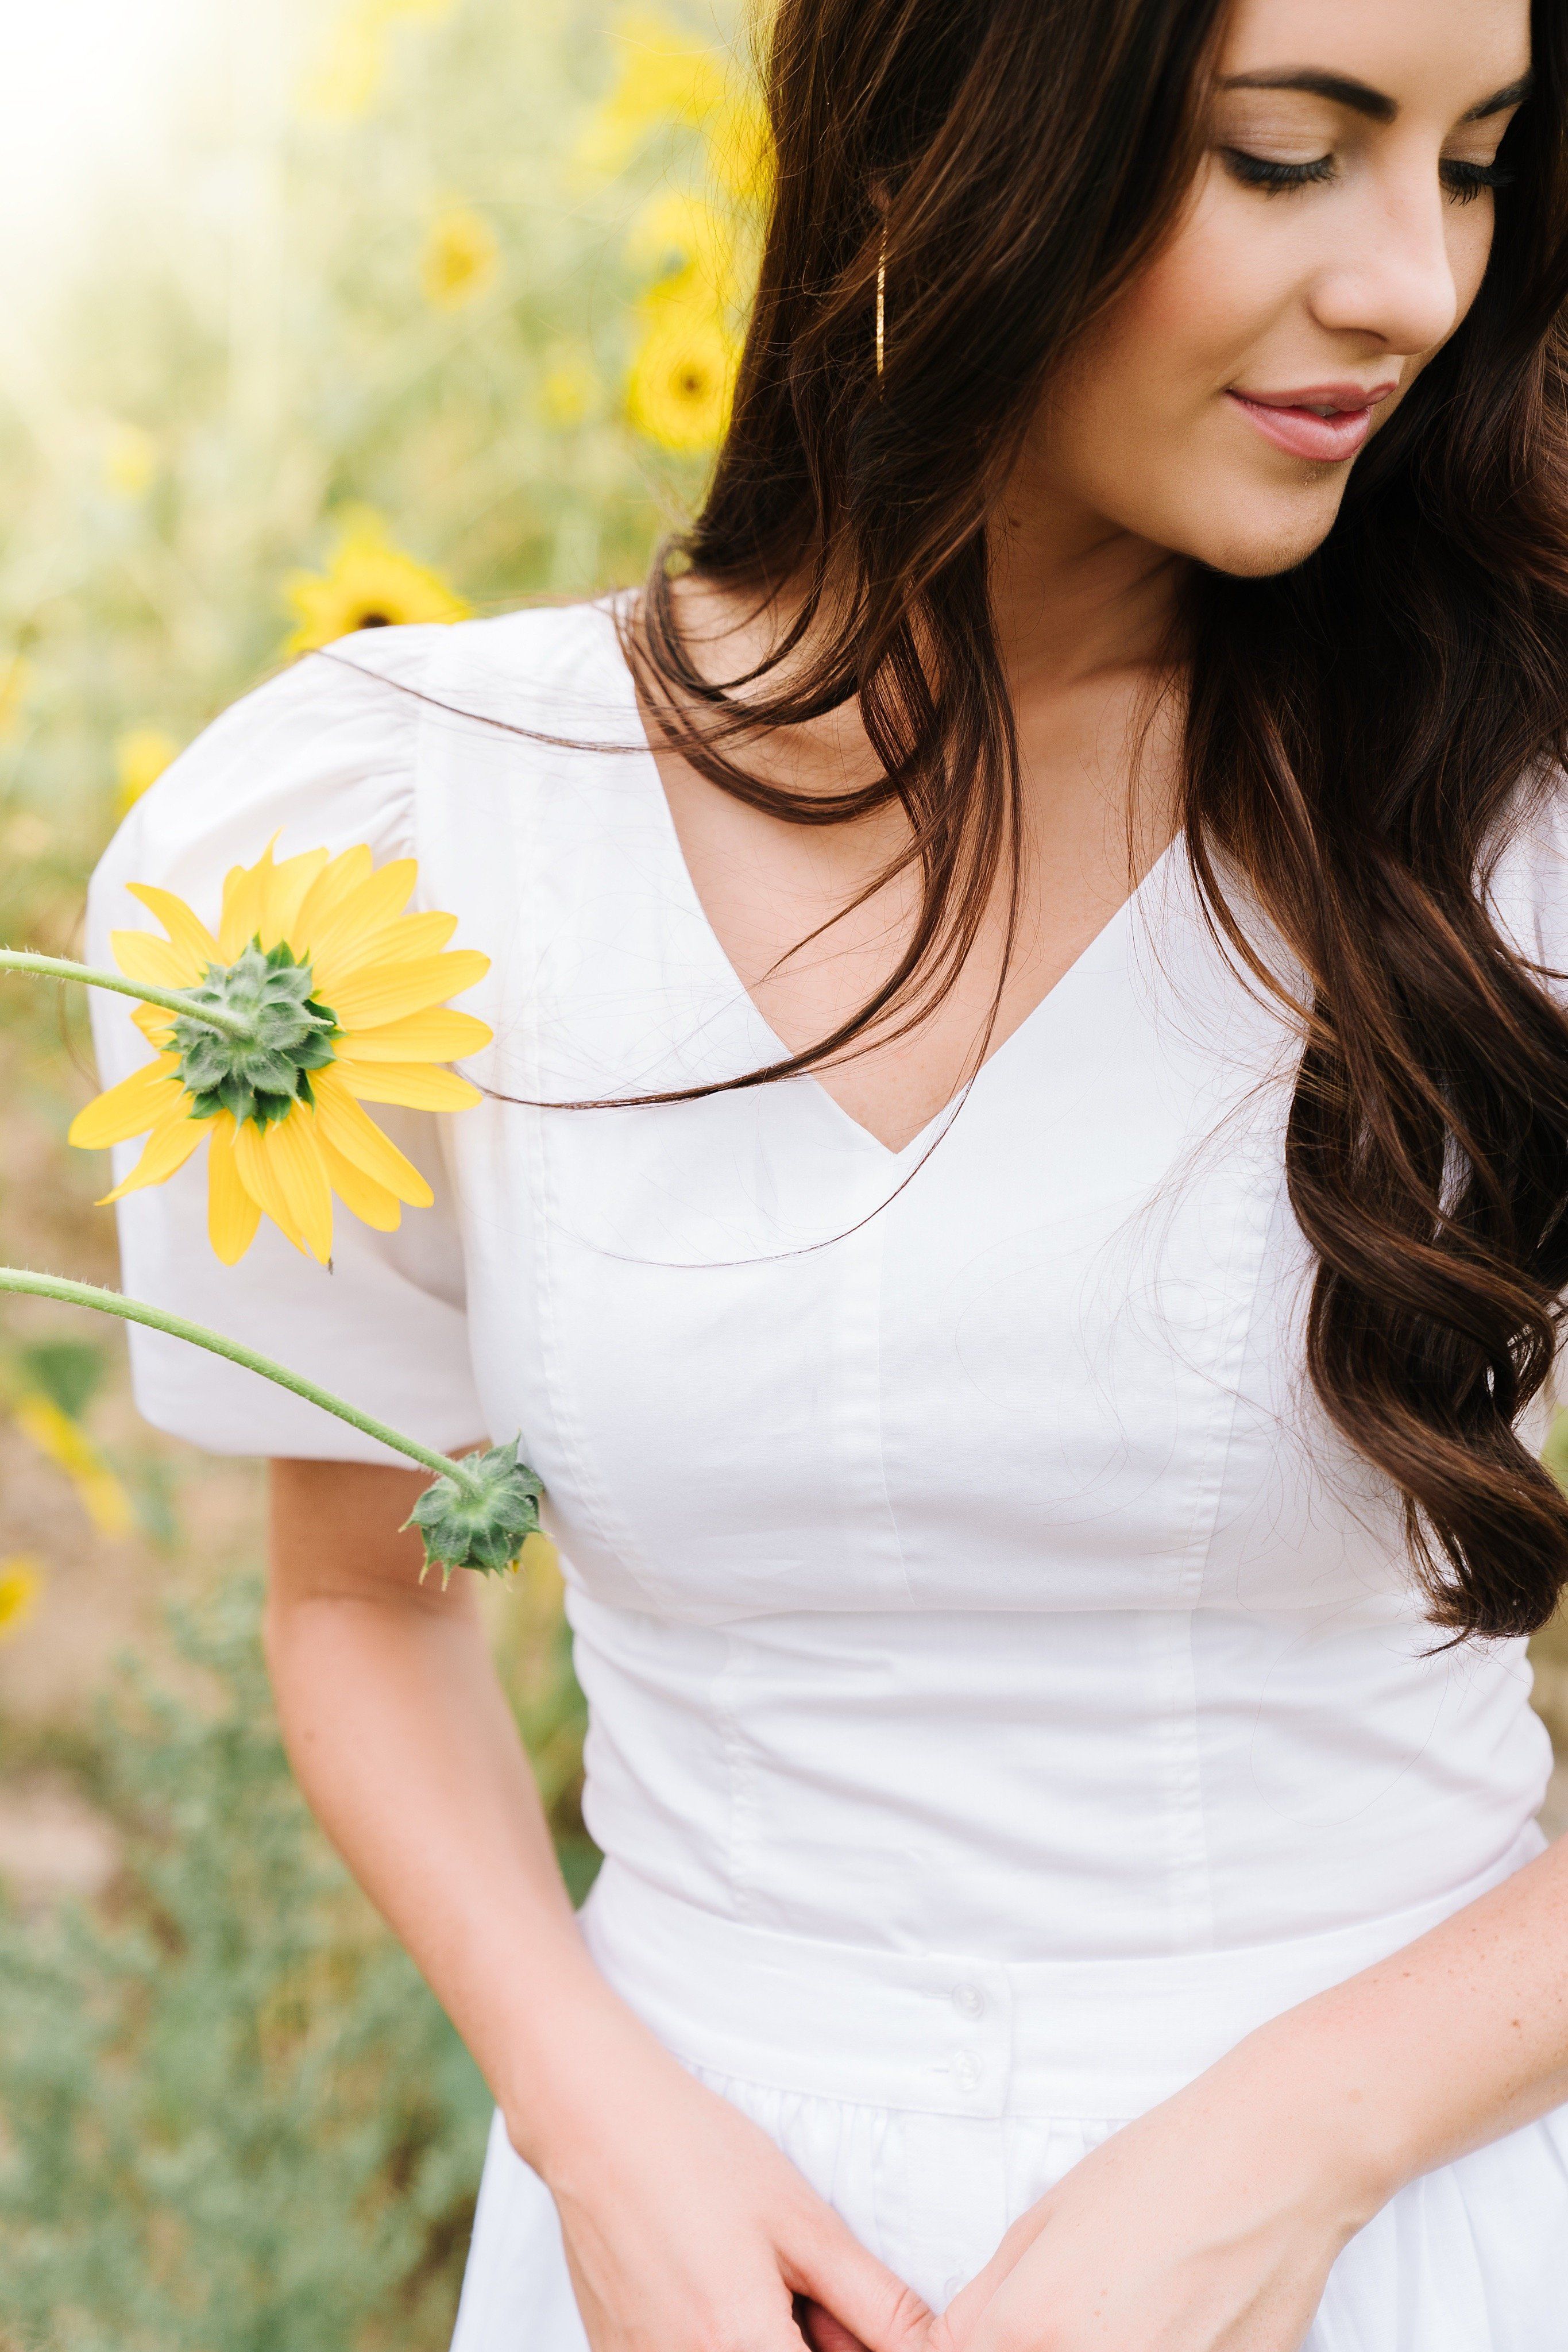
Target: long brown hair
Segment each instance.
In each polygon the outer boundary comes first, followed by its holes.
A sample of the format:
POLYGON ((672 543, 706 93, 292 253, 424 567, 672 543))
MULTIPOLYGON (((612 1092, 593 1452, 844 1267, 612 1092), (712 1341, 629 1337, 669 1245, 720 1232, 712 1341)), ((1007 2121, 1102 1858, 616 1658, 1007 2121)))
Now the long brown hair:
MULTIPOLYGON (((1308 1328, 1309 1371, 1331 1420, 1399 1489, 1435 1622, 1458 1634, 1514 1635, 1541 1626, 1568 1580, 1568 1503, 1515 1432, 1552 1366, 1568 1266, 1568 1023, 1486 909, 1488 861, 1529 791, 1550 789, 1568 740, 1568 378, 1561 319, 1568 287, 1568 8, 1535 0, 1535 95, 1509 132, 1492 263, 1474 310, 1352 475, 1339 523, 1318 554, 1280 578, 1238 581, 1194 566, 1183 595, 1188 682, 1183 824, 1210 921, 1267 990, 1280 986, 1230 907, 1225 877, 1239 878, 1307 977, 1304 1042, 1286 1139, 1290 1201, 1318 1260, 1308 1328)), ((990 601, 988 530, 998 488, 1054 369, 1158 247, 1191 185, 1226 0, 782 0, 765 73, 777 167, 758 291, 729 429, 701 513, 654 563, 630 650, 668 740, 717 785, 795 823, 837 822, 892 802, 903 807, 921 902, 906 951, 882 988, 831 1036, 750 1082, 810 1066, 931 1007, 973 946, 1000 877, 1017 905, 1018 748, 990 601), (669 560, 676 553, 713 583, 763 598, 805 583, 793 627, 755 675, 713 686, 683 644, 669 560), (790 793, 750 773, 737 744, 856 700, 883 775, 833 798, 790 793), (880 267, 890 329, 879 379, 873 321, 880 267)))

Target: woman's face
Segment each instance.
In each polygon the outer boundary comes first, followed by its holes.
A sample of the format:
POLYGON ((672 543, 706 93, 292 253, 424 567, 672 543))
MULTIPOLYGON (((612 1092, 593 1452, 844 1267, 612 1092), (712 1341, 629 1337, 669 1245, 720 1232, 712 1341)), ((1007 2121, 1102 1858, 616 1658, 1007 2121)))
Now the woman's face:
POLYGON ((1050 401, 1037 452, 1055 495, 1103 523, 1238 575, 1270 574, 1301 562, 1330 533, 1355 457, 1464 319, 1482 283, 1493 236, 1496 152, 1524 94, 1531 59, 1529 0, 1237 0, 1219 64, 1200 177, 1178 232, 1096 333, 1050 401))

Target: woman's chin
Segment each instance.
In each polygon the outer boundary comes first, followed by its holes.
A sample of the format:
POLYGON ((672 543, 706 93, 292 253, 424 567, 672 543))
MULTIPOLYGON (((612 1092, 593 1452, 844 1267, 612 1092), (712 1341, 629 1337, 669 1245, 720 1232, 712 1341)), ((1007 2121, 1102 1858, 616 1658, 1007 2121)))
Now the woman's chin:
POLYGON ((1266 578, 1282 575, 1299 567, 1321 548, 1331 531, 1339 511, 1340 497, 1336 494, 1331 509, 1315 501, 1310 516, 1298 512, 1286 516, 1261 517, 1255 511, 1228 529, 1216 529, 1213 519, 1184 551, 1210 569, 1241 578, 1266 578))

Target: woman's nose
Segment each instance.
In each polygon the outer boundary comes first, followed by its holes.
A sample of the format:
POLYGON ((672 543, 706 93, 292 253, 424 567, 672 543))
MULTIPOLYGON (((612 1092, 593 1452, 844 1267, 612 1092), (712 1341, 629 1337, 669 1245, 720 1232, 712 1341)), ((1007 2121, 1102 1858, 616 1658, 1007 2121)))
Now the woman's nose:
POLYGON ((1433 173, 1429 185, 1400 184, 1373 191, 1349 241, 1342 236, 1314 287, 1312 308, 1321 324, 1333 332, 1371 336, 1391 353, 1415 358, 1436 348, 1452 332, 1459 315, 1460 297, 1449 240, 1452 206, 1433 173))

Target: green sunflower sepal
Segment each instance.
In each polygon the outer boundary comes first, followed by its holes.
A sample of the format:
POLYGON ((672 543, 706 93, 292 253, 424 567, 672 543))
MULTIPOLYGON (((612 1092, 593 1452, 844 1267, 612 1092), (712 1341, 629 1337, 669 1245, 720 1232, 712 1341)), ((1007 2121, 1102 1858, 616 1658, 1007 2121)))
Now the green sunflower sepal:
POLYGON ((193 1098, 190 1117, 205 1120, 227 1108, 238 1125, 248 1119, 260 1126, 287 1116, 298 1098, 310 1099, 308 1072, 331 1064, 338 1031, 331 1009, 315 1001, 310 965, 297 960, 286 943, 263 952, 258 938, 227 967, 209 966, 204 981, 185 991, 193 1013, 175 1020, 170 1044, 179 1057, 179 1075, 193 1098), (201 1013, 213 1009, 244 1024, 250 1034, 244 1040, 204 1024, 201 1013))
POLYGON ((405 1527, 419 1529, 426 1551, 420 1580, 433 1567, 440 1567, 444 1590, 454 1569, 466 1568, 485 1574, 504 1572, 516 1565, 525 1539, 539 1528, 538 1501, 543 1490, 540 1478, 519 1456, 520 1438, 506 1444, 469 1454, 455 1465, 455 1475, 439 1475, 420 1497, 405 1527))

